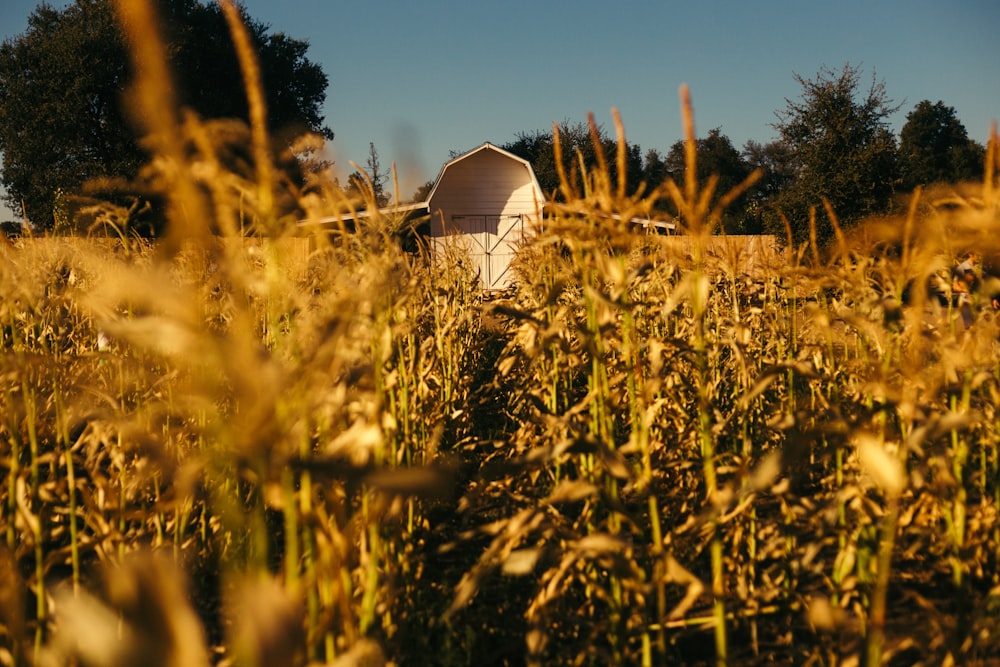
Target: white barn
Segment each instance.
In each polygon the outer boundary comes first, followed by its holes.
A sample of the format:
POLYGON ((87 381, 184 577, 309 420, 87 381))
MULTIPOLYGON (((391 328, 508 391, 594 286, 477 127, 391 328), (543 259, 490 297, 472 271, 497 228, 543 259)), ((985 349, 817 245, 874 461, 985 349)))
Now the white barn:
MULTIPOLYGON (((468 253, 485 291, 502 290, 512 282, 510 263, 520 243, 535 224, 541 220, 545 199, 530 162, 487 142, 452 159, 442 167, 425 202, 388 206, 381 213, 413 219, 429 217, 429 236, 430 246, 439 253, 450 243, 460 244, 468 253)), ((366 210, 355 213, 301 221, 302 226, 333 225, 365 218, 370 215, 366 210)))
MULTIPOLYGON (((484 291, 503 290, 513 282, 511 263, 519 247, 533 228, 541 222, 548 204, 530 162, 518 156, 487 142, 452 159, 444 164, 426 200, 422 202, 390 206, 380 211, 385 214, 405 217, 410 220, 429 217, 429 223, 419 225, 427 230, 431 249, 440 253, 451 244, 459 245, 468 253, 484 291)), ((633 217, 629 222, 648 233, 673 234, 676 230, 675 223, 633 217)), ((337 224, 370 215, 366 210, 317 220, 303 220, 302 225, 320 225, 337 224)))
POLYGON ((444 165, 425 203, 430 214, 430 236, 434 249, 441 250, 447 243, 460 243, 465 249, 474 263, 484 290, 498 290, 507 287, 511 281, 510 263, 524 237, 541 218, 545 198, 532 168, 528 161, 487 142, 451 160, 444 165))

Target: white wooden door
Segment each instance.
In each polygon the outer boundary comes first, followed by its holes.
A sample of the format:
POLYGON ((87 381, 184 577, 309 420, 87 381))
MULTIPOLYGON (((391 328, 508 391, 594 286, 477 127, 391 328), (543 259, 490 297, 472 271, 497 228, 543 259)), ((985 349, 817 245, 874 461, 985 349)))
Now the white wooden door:
POLYGON ((524 221, 522 215, 455 215, 452 220, 452 231, 461 237, 463 246, 469 254, 479 274, 481 283, 486 290, 500 290, 508 286, 512 279, 510 264, 524 235, 524 221))

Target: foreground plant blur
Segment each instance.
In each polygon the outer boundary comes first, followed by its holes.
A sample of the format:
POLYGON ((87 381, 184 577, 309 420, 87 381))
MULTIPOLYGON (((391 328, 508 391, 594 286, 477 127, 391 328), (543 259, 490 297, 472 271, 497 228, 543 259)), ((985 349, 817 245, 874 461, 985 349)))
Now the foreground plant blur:
MULTIPOLYGON (((486 301, 457 254, 435 258, 401 250, 401 221, 385 217, 302 238, 277 209, 279 180, 269 165, 251 53, 242 52, 255 122, 256 180, 223 171, 203 123, 176 115, 143 3, 122 2, 137 38, 138 99, 157 153, 151 168, 170 203, 171 229, 155 247, 134 240, 32 239, 4 249, 0 266, 2 370, 1 663, 22 665, 377 664, 782 664, 970 663, 997 660, 1000 471, 996 316, 978 303, 971 327, 920 290, 964 249, 994 254, 1000 213, 995 135, 982 188, 941 205, 917 191, 905 219, 869 224, 828 251, 808 244, 768 254, 711 234, 721 211, 706 209, 714 183, 683 182, 629 194, 606 167, 561 184, 565 200, 521 254, 518 285, 501 298, 486 301), (647 214, 657 196, 670 196, 683 215, 684 238, 639 234, 614 220, 647 214)), ((312 218, 341 215, 359 205, 319 180, 294 196, 312 218)), ((688 142, 696 136, 686 101, 688 142)))

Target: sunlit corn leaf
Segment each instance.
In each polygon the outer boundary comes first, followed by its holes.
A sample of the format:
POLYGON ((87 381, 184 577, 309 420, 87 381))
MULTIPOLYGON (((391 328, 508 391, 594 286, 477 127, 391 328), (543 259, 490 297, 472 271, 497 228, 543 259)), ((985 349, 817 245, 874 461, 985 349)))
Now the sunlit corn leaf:
POLYGON ((835 559, 832 575, 835 581, 844 581, 855 568, 857 553, 856 545, 851 544, 839 550, 835 559))
POLYGON ((501 568, 503 574, 509 576, 525 576, 532 573, 539 558, 540 554, 540 550, 536 548, 526 548, 514 550, 510 553, 504 561, 501 568))
POLYGON ((826 596, 820 595, 813 595, 806 600, 806 616, 810 626, 820 631, 827 632, 834 632, 843 625, 846 619, 846 614, 843 609, 834 606, 826 596))
POLYGON ((350 428, 341 433, 323 447, 322 451, 326 456, 348 460, 356 466, 366 465, 373 457, 375 449, 381 447, 384 442, 384 436, 380 427, 375 424, 368 423, 363 420, 358 420, 353 423, 350 428))
POLYGON ((76 660, 95 667, 138 666, 142 664, 141 654, 143 647, 129 624, 120 624, 118 613, 100 600, 85 591, 74 592, 70 587, 60 587, 54 596, 57 624, 52 639, 46 648, 42 664, 66 664, 76 660))
POLYGON ((758 465, 753 470, 750 477, 750 488, 756 491, 762 491, 771 487, 782 472, 782 457, 780 452, 771 452, 764 456, 758 465))
POLYGON ((160 354, 180 360, 204 360, 208 358, 203 347, 203 342, 198 333, 182 322, 170 317, 152 315, 127 321, 107 322, 103 325, 107 332, 114 337, 129 341, 133 344, 160 354))
POLYGON ((544 521, 544 514, 531 507, 520 511, 509 519, 488 524, 489 532, 495 536, 474 567, 465 572, 455 589, 454 599, 445 614, 445 618, 449 618, 469 603, 477 593, 483 580, 517 548, 518 544, 544 521))
POLYGON ((299 664, 298 654, 304 640, 304 613, 301 600, 279 582, 269 578, 247 577, 237 583, 229 603, 229 615, 232 620, 230 643, 235 658, 239 664, 289 666, 299 664))
POLYGON ((618 553, 625 549, 627 545, 625 541, 619 537, 604 533, 594 533, 583 537, 576 541, 574 545, 574 549, 583 554, 590 556, 611 553, 618 553))
POLYGON ((516 308, 505 303, 494 303, 489 305, 488 311, 498 316, 506 317, 518 322, 530 322, 539 327, 545 327, 543 322, 530 313, 516 308))
POLYGON ((165 555, 143 552, 129 557, 121 566, 109 568, 106 573, 106 601, 84 592, 62 587, 56 597, 58 626, 46 652, 60 664, 77 659, 88 665, 103 666, 200 667, 209 665, 209 656, 200 620, 191 607, 186 578, 165 555))
POLYGON ((905 477, 901 462, 897 457, 888 452, 882 440, 871 434, 857 434, 854 440, 862 466, 878 487, 890 498, 899 496, 905 487, 905 477))
POLYGON ((597 456, 609 474, 618 479, 626 480, 631 478, 631 471, 621 452, 612 448, 601 439, 589 434, 583 434, 571 442, 567 442, 568 447, 567 451, 574 453, 593 453, 597 456))
POLYGON ((23 477, 19 477, 16 481, 15 486, 15 499, 17 510, 15 525, 21 530, 29 534, 34 535, 40 534, 41 524, 38 516, 31 511, 30 504, 28 498, 28 486, 26 481, 23 477))
POLYGON ((208 651, 201 621, 191 606, 188 580, 181 569, 167 555, 155 552, 139 552, 127 560, 121 567, 110 570, 107 576, 108 597, 111 603, 132 626, 134 632, 142 636, 145 651, 152 651, 162 662, 155 660, 146 664, 181 665, 208 665, 208 651))
POLYGON ((982 415, 975 411, 971 411, 957 412, 949 411, 936 416, 931 422, 933 429, 931 437, 939 437, 953 431, 962 431, 981 421, 982 415))
POLYGON ((328 663, 328 667, 382 667, 389 664, 396 664, 388 662, 381 646, 375 640, 364 638, 352 645, 346 652, 335 659, 332 663, 328 663))
POLYGON ((575 502, 598 495, 599 489, 592 484, 581 480, 565 479, 545 498, 545 502, 552 504, 556 504, 566 502, 575 502))
POLYGON ((694 604, 704 591, 705 587, 701 580, 690 571, 681 565, 670 553, 664 556, 666 563, 664 571, 664 583, 671 583, 686 587, 685 595, 682 599, 667 615, 668 620, 674 620, 682 618, 694 604))

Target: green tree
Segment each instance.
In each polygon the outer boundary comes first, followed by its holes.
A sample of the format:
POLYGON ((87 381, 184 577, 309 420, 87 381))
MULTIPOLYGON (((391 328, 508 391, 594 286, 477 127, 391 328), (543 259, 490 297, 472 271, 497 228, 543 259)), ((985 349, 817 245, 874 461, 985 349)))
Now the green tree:
POLYGON ((763 175, 754 188, 754 197, 764 204, 771 201, 795 180, 796 172, 791 160, 790 148, 782 141, 772 141, 764 144, 750 139, 743 147, 743 157, 750 169, 760 169, 763 175))
POLYGON ((372 200, 377 207, 384 207, 388 204, 389 196, 385 187, 389 179, 390 174, 388 169, 383 169, 374 142, 370 142, 368 156, 366 162, 367 169, 365 173, 358 171, 353 172, 348 178, 347 193, 361 197, 366 201, 372 200))
POLYGON ((649 188, 653 188, 657 187, 663 183, 669 175, 669 172, 663 155, 657 150, 652 148, 647 150, 643 158, 642 175, 643 180, 649 188))
POLYGON ((907 116, 907 121, 900 133, 900 153, 902 186, 909 191, 917 186, 941 182, 951 183, 982 178, 984 168, 985 148, 968 137, 966 129, 957 117, 955 109, 939 101, 933 104, 928 99, 918 103, 907 116))
MULTIPOLYGON (((3 155, 2 181, 7 191, 7 205, 18 214, 24 212, 33 225, 44 230, 53 227, 58 193, 75 194, 86 181, 97 178, 134 178, 146 158, 123 104, 131 75, 126 42, 117 22, 111 0, 79 0, 60 10, 43 3, 30 16, 26 33, 0 44, 0 151, 3 155)), ((162 0, 161 12, 179 100, 203 118, 245 118, 249 115, 240 70, 224 18, 218 5, 194 0, 162 0)), ((241 11, 259 55, 272 136, 282 143, 306 130, 332 138, 332 132, 324 126, 321 111, 328 81, 321 68, 306 58, 307 43, 274 33, 241 11)))
MULTIPOLYGON (((500 147, 531 163, 543 192, 557 199, 561 198, 559 178, 555 157, 553 136, 552 132, 538 131, 517 134, 515 140, 500 147)), ((585 190, 580 173, 581 160, 587 172, 592 172, 598 167, 597 150, 587 123, 572 124, 564 120, 558 127, 564 170, 573 187, 581 193, 585 190)), ((637 190, 643 179, 643 164, 640 148, 633 144, 626 144, 626 190, 630 195, 637 190)), ((607 136, 602 127, 597 127, 598 144, 604 152, 612 183, 617 183, 617 146, 615 140, 607 136)))
MULTIPOLYGON (((790 221, 795 243, 809 238, 809 209, 816 208, 817 236, 821 242, 832 237, 832 225, 822 202, 828 201, 842 226, 851 226, 866 216, 886 211, 890 205, 898 175, 898 162, 895 138, 888 126, 887 118, 898 110, 887 97, 884 83, 874 79, 866 92, 860 91, 861 69, 848 63, 838 73, 824 67, 813 80, 794 75, 803 90, 801 100, 786 100, 786 110, 777 112, 779 120, 774 126, 789 151, 789 162, 795 174, 794 179, 772 202, 790 221)), ((777 216, 765 216, 765 224, 772 233, 783 234, 784 226, 777 216)))
MULTIPOLYGON (((720 128, 713 128, 705 138, 696 139, 697 175, 699 182, 705 182, 711 177, 717 177, 717 181, 712 199, 713 206, 723 196, 742 183, 751 173, 752 169, 740 152, 734 147, 729 138, 722 133, 720 128)), ((746 233, 753 230, 747 229, 745 224, 749 199, 749 192, 740 197, 724 212, 721 222, 723 230, 730 234, 746 233)), ((665 159, 665 167, 677 183, 684 183, 686 169, 684 141, 677 141, 672 146, 665 159)))
POLYGON ((764 220, 769 213, 773 215, 773 204, 779 196, 795 179, 796 171, 791 159, 790 150, 787 144, 779 140, 764 144, 750 139, 745 143, 742 156, 751 170, 760 170, 762 176, 748 193, 747 218, 747 233, 761 233, 764 229, 764 220))
POLYGON ((409 201, 415 203, 420 203, 426 201, 435 183, 432 179, 419 186, 411 197, 409 201))
POLYGON ((548 196, 553 196, 559 190, 559 181, 554 154, 552 133, 539 130, 532 132, 522 132, 515 135, 515 140, 500 147, 526 160, 531 164, 543 192, 548 196))

